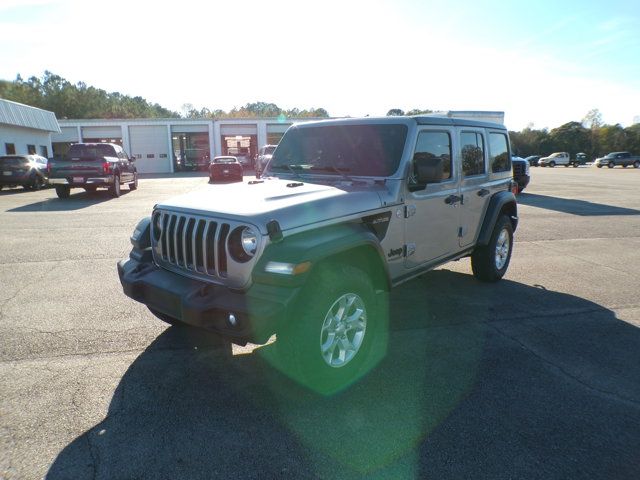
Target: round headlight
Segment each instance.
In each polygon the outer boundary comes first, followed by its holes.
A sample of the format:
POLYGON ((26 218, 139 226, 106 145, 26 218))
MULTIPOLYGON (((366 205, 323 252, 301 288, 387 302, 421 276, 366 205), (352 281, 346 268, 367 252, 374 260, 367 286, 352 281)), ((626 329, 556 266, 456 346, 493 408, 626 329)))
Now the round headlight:
POLYGON ((249 227, 244 227, 241 234, 240 238, 242 247, 244 251, 249 257, 253 257, 255 255, 257 247, 257 236, 255 232, 249 227))

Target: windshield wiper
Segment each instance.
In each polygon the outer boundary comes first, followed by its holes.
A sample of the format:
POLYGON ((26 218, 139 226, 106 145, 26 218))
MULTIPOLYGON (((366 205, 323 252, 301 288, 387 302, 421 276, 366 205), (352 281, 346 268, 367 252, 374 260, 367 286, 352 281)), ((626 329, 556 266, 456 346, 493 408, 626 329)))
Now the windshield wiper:
POLYGON ((303 168, 299 165, 295 164, 282 164, 280 165, 274 165, 269 167, 269 171, 280 170, 280 171, 287 170, 291 173, 296 177, 298 178, 302 178, 301 176, 295 168, 299 169, 303 168))
POLYGON ((333 165, 326 165, 324 166, 312 166, 309 170, 316 171, 321 171, 337 173, 338 174, 348 181, 352 181, 352 178, 348 176, 345 172, 350 172, 351 170, 347 168, 339 168, 333 165))

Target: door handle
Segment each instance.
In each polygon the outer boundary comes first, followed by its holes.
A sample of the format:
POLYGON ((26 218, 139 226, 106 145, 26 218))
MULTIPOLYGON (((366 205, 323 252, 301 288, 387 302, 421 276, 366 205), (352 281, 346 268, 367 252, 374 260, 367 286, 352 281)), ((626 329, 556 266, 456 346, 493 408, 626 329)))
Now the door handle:
POLYGON ((456 195, 449 195, 449 196, 445 198, 444 202, 447 204, 455 204, 461 201, 461 197, 456 195))
POLYGON ((477 193, 478 196, 483 197, 491 193, 490 192, 488 189, 484 189, 484 188, 480 190, 477 193))

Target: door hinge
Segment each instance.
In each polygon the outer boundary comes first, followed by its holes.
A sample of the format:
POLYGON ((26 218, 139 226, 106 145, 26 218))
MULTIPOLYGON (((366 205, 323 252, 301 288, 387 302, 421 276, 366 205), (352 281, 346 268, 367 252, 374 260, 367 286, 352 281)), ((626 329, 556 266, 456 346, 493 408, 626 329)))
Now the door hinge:
POLYGON ((410 256, 414 254, 416 250, 416 244, 414 243, 409 243, 404 246, 404 251, 403 255, 405 258, 410 256))
POLYGON ((405 208, 405 218, 408 218, 416 214, 417 209, 415 205, 406 205, 405 208))

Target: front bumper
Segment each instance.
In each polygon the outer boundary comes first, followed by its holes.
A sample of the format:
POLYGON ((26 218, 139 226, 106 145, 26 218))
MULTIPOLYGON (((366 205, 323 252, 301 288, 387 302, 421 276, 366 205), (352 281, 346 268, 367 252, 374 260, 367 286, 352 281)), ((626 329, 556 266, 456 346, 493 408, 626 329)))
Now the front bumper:
POLYGON ((140 262, 133 259, 121 260, 117 265, 118 272, 124 293, 131 298, 167 315, 190 325, 214 331, 238 343, 265 343, 277 330, 279 325, 286 319, 288 309, 299 293, 300 288, 259 284, 255 283, 245 292, 235 291, 223 286, 215 285, 181 276, 163 269, 150 262, 140 262), (228 320, 231 313, 235 319, 235 325, 228 320))
POLYGON ((56 185, 63 185, 76 186, 80 187, 90 185, 90 186, 111 185, 113 184, 113 177, 91 177, 73 176, 62 178, 49 178, 49 184, 56 185), (82 178, 82 182, 74 181, 74 178, 82 178))

